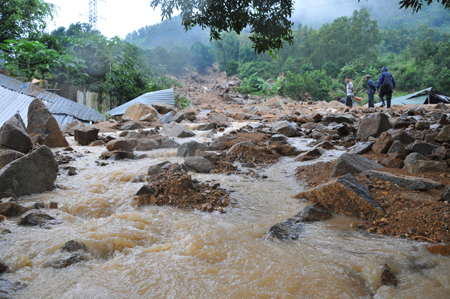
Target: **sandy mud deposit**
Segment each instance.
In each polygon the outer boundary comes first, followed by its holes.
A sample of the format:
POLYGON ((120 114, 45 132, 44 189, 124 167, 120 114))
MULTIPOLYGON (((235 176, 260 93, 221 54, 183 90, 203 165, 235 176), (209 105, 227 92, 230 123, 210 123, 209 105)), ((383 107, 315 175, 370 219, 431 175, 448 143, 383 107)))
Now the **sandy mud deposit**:
POLYGON ((450 292, 449 173, 450 126, 447 120, 450 108, 444 105, 394 107, 389 111, 383 109, 369 110, 359 108, 349 111, 339 102, 298 103, 279 98, 267 99, 239 95, 235 90, 235 80, 213 75, 201 79, 188 77, 178 93, 191 99, 193 105, 181 111, 161 103, 151 107, 135 106, 118 121, 112 120, 89 126, 76 122, 58 129, 45 109, 36 102, 37 112, 29 111, 32 133, 16 115, 0 131, 0 258, 0 296, 14 298, 337 298, 446 298, 450 292), (39 115, 44 115, 45 123, 38 123, 39 115))

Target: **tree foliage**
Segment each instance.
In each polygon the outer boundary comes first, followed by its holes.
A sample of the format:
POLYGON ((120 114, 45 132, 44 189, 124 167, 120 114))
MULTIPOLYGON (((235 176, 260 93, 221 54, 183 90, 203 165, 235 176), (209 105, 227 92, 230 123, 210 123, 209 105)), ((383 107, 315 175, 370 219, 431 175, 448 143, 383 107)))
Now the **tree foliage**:
POLYGON ((53 18, 55 6, 42 0, 6 0, 0 1, 0 43, 3 43, 7 40, 17 39, 20 37, 25 37, 34 32, 43 30, 46 26, 47 20, 53 18))
POLYGON ((200 0, 152 0, 150 5, 154 8, 161 6, 162 18, 171 18, 175 11, 181 11, 182 23, 187 31, 197 25, 203 28, 209 27, 211 39, 220 40, 221 32, 226 32, 233 31, 239 34, 249 27, 251 35, 249 38, 253 43, 253 47, 258 53, 281 49, 284 43, 292 44, 293 40, 291 28, 293 24, 290 19, 292 15, 294 2, 291 0, 243 0, 220 1, 200 0))

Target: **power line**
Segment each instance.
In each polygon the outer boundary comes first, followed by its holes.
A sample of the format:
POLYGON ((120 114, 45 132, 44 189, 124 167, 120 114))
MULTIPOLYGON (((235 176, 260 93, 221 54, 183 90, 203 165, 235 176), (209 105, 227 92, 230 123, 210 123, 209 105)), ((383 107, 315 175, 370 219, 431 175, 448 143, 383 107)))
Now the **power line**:
POLYGON ((322 7, 331 6, 335 5, 348 3, 352 2, 356 2, 353 0, 351 1, 347 1, 335 3, 327 4, 316 6, 307 7, 296 9, 297 10, 301 10, 314 8, 318 8, 322 7))

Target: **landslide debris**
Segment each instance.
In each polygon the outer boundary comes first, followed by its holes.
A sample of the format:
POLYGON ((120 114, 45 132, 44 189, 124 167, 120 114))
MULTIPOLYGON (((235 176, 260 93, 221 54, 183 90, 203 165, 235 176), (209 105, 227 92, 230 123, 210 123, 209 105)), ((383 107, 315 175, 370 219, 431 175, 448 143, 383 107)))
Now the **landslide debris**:
POLYGON ((160 173, 152 177, 152 179, 149 184, 145 185, 139 190, 134 198, 136 202, 137 206, 148 205, 153 205, 162 206, 166 205, 186 209, 194 209, 211 212, 216 210, 220 212, 229 205, 229 193, 224 189, 220 188, 220 184, 213 184, 203 183, 193 178, 184 170, 180 164, 173 164, 167 169, 160 168, 160 173))

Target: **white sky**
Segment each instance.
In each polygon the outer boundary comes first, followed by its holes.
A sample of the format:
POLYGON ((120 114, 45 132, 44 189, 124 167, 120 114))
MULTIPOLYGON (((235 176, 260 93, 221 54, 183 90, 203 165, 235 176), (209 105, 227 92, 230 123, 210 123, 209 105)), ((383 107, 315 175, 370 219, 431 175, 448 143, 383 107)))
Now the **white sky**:
MULTIPOLYGON (((126 1, 120 0, 110 0, 102 1, 98 0, 98 25, 99 29, 105 36, 109 37, 118 36, 125 39, 126 34, 145 26, 159 23, 161 19, 159 10, 155 11, 150 6, 150 0, 130 0, 126 1)), ((88 0, 46 0, 46 2, 59 6, 58 14, 53 21, 49 23, 48 29, 51 31, 61 26, 68 27, 71 23, 84 22, 88 23, 88 15, 89 7, 88 0)))

